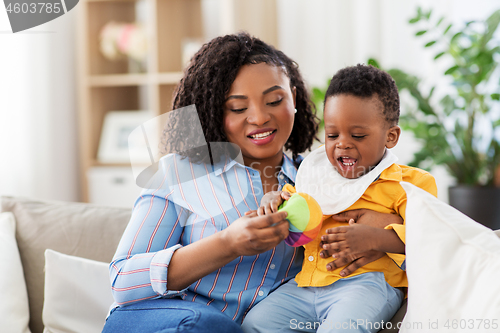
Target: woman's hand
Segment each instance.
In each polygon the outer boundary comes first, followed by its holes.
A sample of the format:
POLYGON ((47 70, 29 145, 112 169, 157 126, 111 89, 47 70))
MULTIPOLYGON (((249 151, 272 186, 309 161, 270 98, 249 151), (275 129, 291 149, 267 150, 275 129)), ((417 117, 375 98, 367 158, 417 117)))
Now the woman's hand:
MULTIPOLYGON (((320 253, 320 257, 325 258, 336 256, 337 259, 327 264, 327 270, 333 270, 348 265, 340 272, 341 276, 347 276, 355 271, 359 268, 384 256, 385 252, 373 250, 355 253, 355 251, 348 253, 339 253, 339 249, 334 246, 327 246, 325 250, 325 245, 330 245, 334 240, 328 237, 322 241, 320 245, 323 249, 320 253)), ((332 219, 338 222, 348 222, 352 219, 356 224, 379 228, 381 229, 390 224, 402 224, 403 220, 399 215, 382 213, 367 209, 360 209, 356 210, 346 211, 332 216, 332 219)), ((327 229, 327 234, 321 237, 328 236, 331 229, 327 229)), ((361 246, 356 249, 360 250, 361 246)))
POLYGON ((332 228, 326 230, 326 235, 321 236, 322 248, 329 253, 333 253, 331 257, 336 258, 345 257, 350 255, 355 256, 371 250, 378 250, 377 235, 377 231, 384 231, 370 226, 355 223, 352 218, 349 222, 349 226, 343 226, 332 228))
POLYGON ((269 214, 274 213, 278 211, 278 207, 283 203, 283 201, 287 200, 291 197, 290 193, 283 191, 271 191, 266 193, 261 200, 260 206, 257 210, 257 214, 260 216, 269 214))
POLYGON ((344 277, 350 275, 359 268, 365 265, 381 258, 386 254, 380 251, 371 250, 371 251, 366 252, 358 254, 353 254, 345 256, 342 256, 331 262, 327 264, 327 270, 331 271, 344 266, 347 265, 339 274, 344 277))
POLYGON ((356 210, 345 211, 338 214, 332 216, 332 220, 339 222, 348 222, 352 219, 358 224, 363 224, 378 228, 383 228, 391 224, 403 224, 403 219, 399 215, 386 213, 382 213, 367 209, 358 209, 356 210))
POLYGON ((284 239, 288 236, 288 231, 289 225, 286 219, 287 212, 280 212, 267 214, 259 217, 256 211, 250 211, 234 222, 220 234, 223 239, 223 243, 235 256, 249 256, 265 252, 275 247, 284 239))

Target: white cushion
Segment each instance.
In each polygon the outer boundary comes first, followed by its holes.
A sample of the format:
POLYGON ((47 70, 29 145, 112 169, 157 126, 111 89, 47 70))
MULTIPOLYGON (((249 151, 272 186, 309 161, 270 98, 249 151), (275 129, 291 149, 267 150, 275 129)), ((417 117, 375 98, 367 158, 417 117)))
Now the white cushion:
POLYGON ((45 253, 45 296, 42 319, 45 326, 44 332, 51 333, 61 333, 66 332, 79 333, 101 333, 107 315, 113 300, 109 278, 108 263, 100 262, 68 255, 48 249, 45 253))
POLYGON ((28 298, 22 265, 15 237, 15 219, 13 214, 9 212, 0 213, 0 296, 0 321, 1 331, 7 333, 23 333, 30 332, 28 327, 29 319, 29 311, 28 298))
POLYGON ((500 328, 500 238, 490 229, 474 221, 457 210, 411 184, 402 182, 401 184, 406 191, 408 200, 406 211, 406 266, 409 285, 408 298, 408 309, 400 332, 498 332, 500 328))

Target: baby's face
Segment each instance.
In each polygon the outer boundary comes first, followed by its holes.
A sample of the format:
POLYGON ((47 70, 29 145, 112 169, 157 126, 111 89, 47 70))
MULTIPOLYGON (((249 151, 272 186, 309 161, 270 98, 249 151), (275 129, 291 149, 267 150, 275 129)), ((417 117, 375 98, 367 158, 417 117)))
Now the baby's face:
POLYGON ((357 178, 368 172, 380 162, 385 152, 385 148, 391 148, 395 146, 399 137, 400 131, 398 126, 391 127, 383 117, 383 106, 377 95, 367 98, 358 97, 351 95, 342 94, 330 97, 326 101, 324 111, 326 153, 330 162, 343 177, 351 179, 357 178))

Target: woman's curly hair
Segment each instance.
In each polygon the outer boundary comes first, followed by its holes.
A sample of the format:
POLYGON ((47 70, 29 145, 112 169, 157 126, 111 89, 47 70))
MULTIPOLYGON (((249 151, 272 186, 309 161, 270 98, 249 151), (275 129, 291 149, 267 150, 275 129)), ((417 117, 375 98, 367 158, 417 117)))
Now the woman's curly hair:
MULTIPOLYGON (((228 142, 223 125, 223 109, 227 96, 240 68, 245 65, 264 63, 275 66, 282 67, 290 82, 291 87, 296 89, 296 107, 297 111, 291 135, 285 144, 285 148, 291 151, 294 159, 301 153, 310 148, 316 136, 318 125, 315 109, 298 68, 297 64, 280 51, 247 33, 241 33, 218 37, 203 45, 199 51, 192 58, 181 80, 174 93, 172 110, 195 104, 198 116, 206 142, 228 142)), ((169 122, 164 130, 164 135, 162 141, 164 152, 175 152, 188 157, 195 162, 201 161, 208 162, 206 154, 200 154, 200 149, 190 149, 187 138, 195 135, 192 124, 197 120, 187 116, 169 122)), ((197 142, 197 138, 190 141, 197 142)))

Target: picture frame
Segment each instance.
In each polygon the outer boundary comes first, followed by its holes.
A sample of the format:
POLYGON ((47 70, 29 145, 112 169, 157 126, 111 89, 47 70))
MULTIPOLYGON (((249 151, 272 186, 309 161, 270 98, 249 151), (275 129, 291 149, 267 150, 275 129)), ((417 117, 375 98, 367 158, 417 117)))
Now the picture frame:
POLYGON ((151 112, 144 110, 131 111, 110 111, 106 113, 104 120, 99 143, 97 158, 100 163, 119 164, 130 163, 132 154, 134 153, 134 141, 129 139, 130 134, 138 127, 152 118, 151 112))

